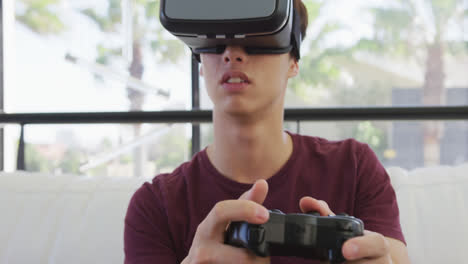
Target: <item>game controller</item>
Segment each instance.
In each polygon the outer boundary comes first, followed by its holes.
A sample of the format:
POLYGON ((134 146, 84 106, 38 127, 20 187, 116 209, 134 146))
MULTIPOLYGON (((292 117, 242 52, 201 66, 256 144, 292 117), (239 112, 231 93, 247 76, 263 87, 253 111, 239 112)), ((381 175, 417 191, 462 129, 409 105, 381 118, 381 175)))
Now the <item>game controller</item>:
POLYGON ((318 259, 322 261, 330 261, 330 263, 341 263, 345 261, 341 251, 343 243, 347 240, 354 237, 363 235, 364 225, 360 219, 345 214, 341 214, 334 216, 320 216, 318 212, 313 212, 305 214, 285 214, 278 210, 270 210, 270 216, 268 221, 264 224, 259 225, 245 222, 232 222, 229 226, 226 233, 225 243, 233 246, 246 248, 259 256, 293 256, 311 259, 318 259))

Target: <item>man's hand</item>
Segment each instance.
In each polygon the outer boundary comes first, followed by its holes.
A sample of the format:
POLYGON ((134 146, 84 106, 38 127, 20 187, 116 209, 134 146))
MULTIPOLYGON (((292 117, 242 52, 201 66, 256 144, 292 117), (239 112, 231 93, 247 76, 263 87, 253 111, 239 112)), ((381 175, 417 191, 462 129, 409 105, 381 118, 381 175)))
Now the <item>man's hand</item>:
MULTIPOLYGON (((353 264, 362 263, 376 263, 388 264, 395 263, 409 263, 409 259, 407 253, 406 248, 402 242, 397 240, 385 237, 378 233, 365 230, 364 232, 364 236, 352 238, 348 240, 343 244, 342 251, 343 256, 347 259, 347 263, 353 264)), ((330 209, 326 202, 309 197, 305 197, 300 200, 300 209, 305 213, 312 211, 318 211, 322 216, 335 215, 330 209)))
POLYGON ((270 263, 270 258, 265 258, 259 257, 243 249, 224 244, 224 234, 228 225, 231 221, 245 221, 255 224, 263 224, 269 219, 269 213, 267 209, 261 205, 265 200, 268 190, 268 185, 266 181, 262 180, 258 180, 254 185, 237 200, 229 200, 218 202, 198 227, 191 247, 188 256, 183 260, 182 264, 203 263, 270 263))

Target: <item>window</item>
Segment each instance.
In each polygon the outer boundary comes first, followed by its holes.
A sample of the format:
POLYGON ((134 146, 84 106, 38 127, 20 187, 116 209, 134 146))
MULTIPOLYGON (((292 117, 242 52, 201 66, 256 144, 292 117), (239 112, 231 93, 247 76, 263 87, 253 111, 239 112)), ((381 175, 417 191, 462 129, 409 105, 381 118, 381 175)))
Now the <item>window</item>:
MULTIPOLYGON (((5 52, 6 56, 5 111, 9 113, 66 112, 151 111, 174 109, 190 109, 190 52, 178 40, 163 29, 159 22, 159 1, 126 1, 114 0, 84 1, 33 1, 17 0, 6 4, 5 10, 15 15, 5 22, 6 39, 5 52)), ((49 171, 58 166, 60 162, 77 163, 67 159, 79 157, 81 167, 97 156, 102 156, 113 147, 117 149, 144 136, 159 126, 136 124, 132 125, 109 125, 105 126, 79 125, 67 126, 29 125, 25 131, 27 144, 26 157, 43 157, 43 165, 35 165, 38 161, 27 160, 27 167, 32 170, 49 171), (46 156, 47 151, 54 152, 59 156, 46 156), (98 153, 101 146, 103 153, 98 153)), ((180 140, 173 141, 162 136, 163 143, 171 142, 175 144, 173 149, 180 149, 179 163, 188 157, 189 145, 187 139, 186 126, 174 126, 169 135, 178 135, 180 140)), ((15 156, 19 130, 9 125, 6 132, 8 156, 15 156)), ((5 167, 10 170, 15 167, 16 160, 10 158, 5 167)), ((167 161, 153 159, 152 163, 165 167, 167 161)), ((156 154, 147 149, 143 157, 154 158, 156 154)), ((115 158, 130 163, 134 158, 125 156, 115 158)), ((72 170, 63 170, 69 173, 83 173, 74 166, 72 170)), ((143 173, 154 174, 161 170, 155 168, 143 173)))
MULTIPOLYGON (((35 112, 157 111, 171 109, 190 110, 191 62, 189 50, 160 26, 158 17, 159 1, 150 0, 46 1, 6 1, 4 11, 15 16, 5 16, 5 109, 7 113, 35 112)), ((467 15, 468 5, 466 1, 381 1, 363 0, 353 1, 337 0, 333 1, 303 0, 308 9, 309 25, 306 37, 301 47, 300 75, 289 82, 285 108, 435 106, 468 106, 468 52, 467 15)), ((109 155, 115 157, 98 166, 110 166, 119 160, 123 164, 139 163, 149 170, 140 173, 147 175, 170 170, 189 157, 191 125, 174 125, 165 136, 156 136, 144 144, 146 150, 139 154, 120 150, 149 135, 165 130, 167 126, 149 124, 117 125, 31 125, 26 128, 27 155, 40 154, 46 144, 56 149, 60 138, 68 138, 64 153, 76 148, 80 169, 61 172, 84 173, 83 169, 98 157, 109 155), (163 154, 165 149, 171 149, 173 159, 163 154)), ((370 121, 286 123, 285 128, 293 132, 299 127, 301 133, 335 139, 353 137, 369 144, 386 166, 399 166, 410 168, 441 164, 456 164, 468 161, 467 121, 370 121)), ((8 157, 16 151, 19 132, 16 126, 7 126, 5 130, 8 157)), ((212 138, 211 124, 201 126, 201 148, 210 143, 212 138)), ((211 109, 212 105, 200 78, 201 109, 211 109)), ((31 162, 28 167, 46 171, 55 166, 33 166, 31 162)), ((15 159, 10 159, 5 166, 14 168, 15 159)))

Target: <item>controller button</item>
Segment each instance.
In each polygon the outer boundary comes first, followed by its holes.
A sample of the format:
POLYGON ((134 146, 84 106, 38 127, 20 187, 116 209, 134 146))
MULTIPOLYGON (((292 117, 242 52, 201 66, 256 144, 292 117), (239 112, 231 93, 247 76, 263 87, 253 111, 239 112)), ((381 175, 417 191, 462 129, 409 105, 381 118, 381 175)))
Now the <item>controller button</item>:
POLYGON ((264 243, 263 242, 265 238, 265 229, 262 227, 255 227, 248 230, 248 239, 249 243, 258 244, 264 243))

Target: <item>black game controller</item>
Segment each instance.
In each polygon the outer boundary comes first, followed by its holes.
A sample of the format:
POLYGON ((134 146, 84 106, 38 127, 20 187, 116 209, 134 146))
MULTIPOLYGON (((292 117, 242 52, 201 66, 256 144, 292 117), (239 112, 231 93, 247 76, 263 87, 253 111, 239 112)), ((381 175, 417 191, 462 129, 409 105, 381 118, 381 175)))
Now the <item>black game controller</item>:
POLYGON ((225 243, 234 246, 247 248, 257 255, 262 257, 271 256, 294 256, 325 261, 330 261, 330 263, 341 263, 345 261, 341 251, 343 243, 347 240, 354 237, 363 235, 364 225, 360 219, 344 214, 333 216, 321 216, 316 212, 305 214, 285 214, 278 210, 270 210, 270 216, 268 221, 264 224, 258 225, 245 222, 231 222, 226 233, 225 243))

